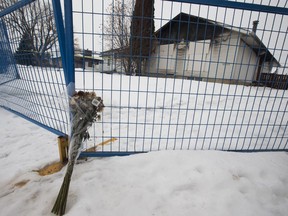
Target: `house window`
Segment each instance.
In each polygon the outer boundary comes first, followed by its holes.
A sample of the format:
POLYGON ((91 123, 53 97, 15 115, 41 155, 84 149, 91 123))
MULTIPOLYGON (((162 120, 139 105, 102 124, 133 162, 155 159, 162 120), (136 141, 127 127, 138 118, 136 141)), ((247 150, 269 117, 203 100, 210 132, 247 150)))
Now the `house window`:
POLYGON ((88 63, 88 67, 92 67, 92 61, 89 61, 88 63))
POLYGON ((108 59, 107 65, 110 66, 110 59, 108 59))

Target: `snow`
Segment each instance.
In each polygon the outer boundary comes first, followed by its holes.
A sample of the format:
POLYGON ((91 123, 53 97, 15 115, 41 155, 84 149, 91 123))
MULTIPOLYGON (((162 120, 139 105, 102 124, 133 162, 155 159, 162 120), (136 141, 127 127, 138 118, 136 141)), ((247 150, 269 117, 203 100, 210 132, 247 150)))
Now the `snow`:
POLYGON ((283 149, 287 148, 287 124, 288 114, 287 110, 288 98, 288 91, 255 86, 233 85, 192 80, 176 79, 169 79, 150 77, 129 76, 114 74, 93 73, 89 71, 76 71, 76 86, 80 89, 92 90, 102 97, 106 107, 103 113, 101 124, 95 124, 95 134, 91 131, 92 136, 98 138, 102 136, 107 139, 115 136, 118 140, 111 145, 104 146, 104 150, 123 151, 138 151, 186 149, 270 149, 275 148, 283 149), (100 135, 99 131, 104 131, 100 135))
MULTIPOLYGON (((138 216, 187 216, 193 215, 202 216, 259 215, 264 216, 287 215, 288 209, 288 154, 284 152, 244 153, 235 153, 210 150, 197 151, 189 150, 170 151, 166 150, 134 155, 123 157, 99 158, 90 158, 86 160, 80 160, 75 167, 70 188, 66 212, 67 216, 92 215, 109 216, 113 215, 138 216)), ((55 135, 26 121, 3 109, 0 109, 0 153, 0 202, 1 216, 19 215, 27 216, 54 215, 50 213, 61 185, 65 170, 46 176, 40 176, 34 171, 58 160, 58 149, 55 135)))
MULTIPOLYGON (((87 149, 113 137, 117 138, 113 145, 103 145, 103 151, 134 151, 200 149, 228 150, 243 149, 287 149, 287 121, 288 91, 255 86, 234 85, 183 79, 170 79, 151 77, 127 76, 123 74, 107 74, 94 71, 77 69, 75 74, 77 90, 83 90, 94 91, 97 95, 103 98, 106 107, 102 115, 102 121, 90 129, 91 140, 86 145, 87 149)), ((58 131, 69 134, 68 117, 63 73, 62 69, 53 70, 45 68, 19 66, 21 78, 0 86, 0 105, 8 107, 58 131)))

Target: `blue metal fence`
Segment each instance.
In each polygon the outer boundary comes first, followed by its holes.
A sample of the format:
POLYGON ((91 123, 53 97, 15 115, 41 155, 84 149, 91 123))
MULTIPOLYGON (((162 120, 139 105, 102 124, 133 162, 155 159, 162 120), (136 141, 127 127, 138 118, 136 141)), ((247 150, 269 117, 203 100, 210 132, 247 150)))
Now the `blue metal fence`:
POLYGON ((2 21, 0 21, 0 49, 2 53, 5 53, 5 55, 1 55, 0 58, 0 62, 2 62, 1 66, 0 64, 0 77, 1 77, 0 81, 0 85, 2 84, 18 78, 19 78, 19 74, 15 65, 14 57, 9 43, 9 39, 7 33, 6 27, 4 22, 2 21))
MULTIPOLYGON (((87 156, 124 154, 157 150, 204 149, 213 149, 237 151, 282 151, 288 149, 287 115, 288 93, 287 46, 288 10, 285 2, 232 1, 200 1, 196 0, 176 1, 145 1, 127 0, 95 1, 85 0, 65 1, 62 11, 60 1, 54 0, 50 3, 49 11, 56 23, 58 42, 49 51, 49 60, 54 59, 53 65, 24 66, 18 63, 14 69, 21 78, 8 83, 0 85, 0 105, 7 107, 47 127, 67 134, 67 111, 58 103, 67 85, 69 96, 76 90, 93 91, 102 98, 105 106, 100 123, 96 123, 90 130, 91 139, 86 142, 83 154, 87 156), (9 89, 13 89, 12 93, 7 93, 9 89), (28 94, 18 94, 24 91, 28 94)), ((13 35, 13 28, 7 20, 13 14, 6 14, 3 19, 7 26, 12 55, 18 52, 23 35, 13 35)))
POLYGON ((49 130, 58 135, 64 135, 68 133, 68 113, 66 87, 63 70, 56 67, 60 57, 58 45, 58 38, 56 30, 52 6, 51 1, 39 1, 24 0, 20 1, 3 1, 0 19, 0 66, 1 70, 0 77, 0 106, 5 108, 19 115, 24 118, 33 122, 49 130))

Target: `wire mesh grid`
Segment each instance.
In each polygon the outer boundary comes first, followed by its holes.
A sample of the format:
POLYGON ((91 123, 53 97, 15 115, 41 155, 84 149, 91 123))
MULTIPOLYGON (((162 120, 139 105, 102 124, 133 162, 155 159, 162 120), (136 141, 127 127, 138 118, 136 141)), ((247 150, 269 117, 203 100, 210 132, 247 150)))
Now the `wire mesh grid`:
POLYGON ((58 40, 51 1, 43 1, 39 0, 25 6, 17 7, 17 1, 3 1, 1 4, 3 11, 13 7, 18 9, 1 17, 1 38, 0 63, 1 67, 0 78, 0 106, 4 107, 17 114, 59 135, 63 135, 68 133, 67 96, 63 70, 60 67, 61 57, 58 50, 58 40), (4 78, 10 77, 9 81, 4 78))
MULTIPOLYGON (((246 151, 261 150, 287 150, 287 75, 287 15, 223 7, 210 6, 172 1, 97 1, 73 1, 74 37, 76 44, 75 50, 79 55, 76 65, 76 89, 94 91, 102 97, 106 107, 102 116, 102 122, 95 125, 90 131, 92 139, 87 143, 87 147, 99 151, 147 151, 165 149, 213 149, 246 151), (274 78, 264 77, 273 74, 274 78)), ((275 5, 271 1, 265 5, 260 2, 253 1, 253 5, 269 6, 277 8, 287 8, 286 3, 275 5)))
MULTIPOLYGON (((90 128, 90 138, 84 148, 88 151, 107 152, 137 152, 157 150, 204 149, 211 149, 245 151, 287 150, 288 146, 287 119, 288 89, 287 66, 287 30, 288 24, 287 1, 207 1, 189 0, 183 1, 111 0, 107 1, 73 0, 73 26, 66 25, 64 35, 73 27, 75 79, 76 90, 91 91, 102 97, 105 105, 101 120, 90 128)), ((0 29, 0 105, 59 135, 68 134, 68 114, 65 73, 65 64, 59 50, 60 43, 56 30, 52 4, 58 1, 38 0, 25 6, 18 6, 16 10, 1 16, 0 29), (52 42, 47 45, 44 40, 48 38, 52 42)), ((17 1, 4 1, 0 13, 14 4, 17 1)), ((74 71, 71 75, 72 82, 74 77, 74 71)))

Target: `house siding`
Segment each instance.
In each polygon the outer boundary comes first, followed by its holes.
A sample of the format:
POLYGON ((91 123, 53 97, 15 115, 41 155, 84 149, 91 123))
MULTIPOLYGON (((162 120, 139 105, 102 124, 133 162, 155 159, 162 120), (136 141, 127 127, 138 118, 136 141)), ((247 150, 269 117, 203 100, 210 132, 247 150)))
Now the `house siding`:
POLYGON ((261 73, 270 73, 273 67, 277 67, 277 64, 272 62, 264 62, 264 63, 261 68, 261 73))
POLYGON ((238 49, 238 54, 236 62, 235 67, 234 79, 246 82, 251 82, 256 79, 256 74, 258 67, 258 59, 254 51, 242 41, 240 41, 240 45, 238 49))
POLYGON ((116 57, 115 59, 113 55, 112 56, 104 57, 103 58, 103 63, 102 65, 98 65, 97 70, 101 72, 110 72, 117 71, 117 62, 118 64, 116 57))
POLYGON ((207 68, 206 66, 208 62, 207 61, 207 55, 209 54, 210 48, 210 40, 205 40, 201 41, 195 42, 190 42, 189 45, 187 52, 187 58, 186 65, 185 76, 190 77, 207 77, 207 68))
POLYGON ((157 47, 154 54, 151 55, 148 65, 148 68, 146 72, 150 74, 157 74, 161 75, 174 74, 175 72, 176 53, 175 51, 174 44, 170 44, 166 45, 157 45, 157 47))
MULTIPOLYGON (((143 59, 141 72, 146 71, 142 75, 155 76, 174 77, 225 82, 229 83, 248 82, 252 82, 258 77, 261 72, 271 72, 272 66, 279 67, 279 63, 260 40, 255 33, 251 32, 247 29, 235 27, 192 15, 186 14, 181 12, 155 32, 155 41, 153 38, 153 48, 148 59, 143 59), (260 69, 258 62, 264 61, 263 65, 260 69), (266 56, 257 56, 255 52, 266 56), (271 59, 271 64, 267 63, 271 59)), ((122 54, 128 53, 129 46, 104 52, 106 56, 117 55, 117 60, 114 67, 123 71, 123 63, 119 65, 121 58, 123 58, 122 54)))
POLYGON ((209 51, 210 40, 206 40, 208 41, 191 42, 187 45, 186 43, 162 45, 160 46, 158 45, 156 50, 154 54, 150 57, 150 61, 149 66, 147 72, 151 74, 155 73, 165 75, 169 75, 191 77, 207 74, 207 71, 205 71, 205 62, 204 60, 209 51))
MULTIPOLYGON (((214 40, 202 40, 195 42, 186 43, 182 42, 173 44, 157 45, 156 51, 152 55, 146 71, 151 75, 155 74, 157 76, 169 76, 193 78, 207 80, 226 80, 230 82, 244 82, 249 83, 255 80, 257 75, 259 58, 251 48, 240 38, 245 36, 238 32, 233 32, 231 33, 220 36, 214 40)), ((261 69, 266 72, 271 71, 266 62, 261 69)))
POLYGON ((211 46, 211 51, 207 59, 207 69, 205 70, 209 71, 207 77, 211 79, 224 79, 229 80, 233 79, 234 69, 233 65, 237 57, 237 49, 239 42, 239 41, 238 37, 233 35, 233 36, 228 37, 230 36, 224 37, 219 39, 218 42, 213 41, 212 45, 211 46))
POLYGON ((226 37, 226 41, 222 40, 220 44, 211 43, 211 40, 204 40, 195 42, 191 42, 185 47, 178 45, 173 44, 165 45, 158 46, 156 52, 152 55, 149 70, 150 73, 159 73, 164 75, 171 74, 177 76, 197 78, 226 79, 233 79, 233 65, 235 61, 237 54, 237 43, 240 41, 236 38, 232 38, 228 39, 226 37))

